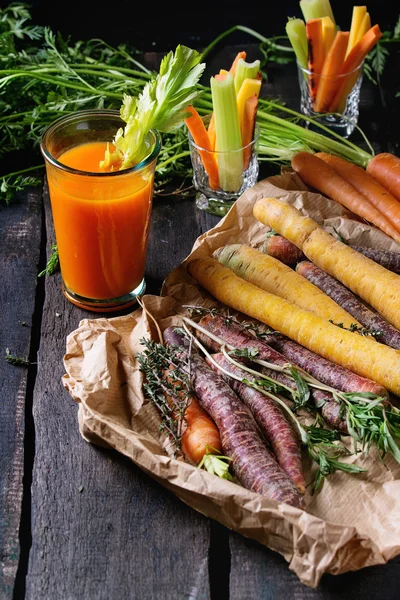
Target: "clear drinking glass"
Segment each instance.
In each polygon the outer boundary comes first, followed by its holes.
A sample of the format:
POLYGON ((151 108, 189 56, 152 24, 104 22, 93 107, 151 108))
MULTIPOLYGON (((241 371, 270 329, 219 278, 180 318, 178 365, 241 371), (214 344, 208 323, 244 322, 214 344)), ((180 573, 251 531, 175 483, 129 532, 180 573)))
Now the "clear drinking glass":
POLYGON ((351 72, 331 77, 325 77, 320 74, 312 72, 304 68, 297 62, 299 87, 300 87, 300 107, 301 113, 312 118, 328 128, 346 138, 350 136, 358 123, 360 94, 363 76, 363 63, 351 72), (318 90, 320 86, 325 88, 324 100, 321 99, 318 90))
MULTIPOLYGON (((193 181, 196 191, 196 206, 200 209, 219 216, 225 215, 234 203, 244 191, 253 186, 257 182, 259 173, 258 150, 258 145, 260 132, 259 125, 256 124, 254 138, 250 144, 235 151, 227 152, 210 151, 200 147, 195 143, 190 133, 188 133, 189 145, 191 159, 193 170, 193 181), (204 166, 202 155, 207 154, 215 154, 218 163, 224 154, 225 164, 231 159, 235 163, 235 154, 245 157, 243 163, 243 169, 237 182, 236 189, 225 190, 220 187, 216 189, 211 189, 209 178, 204 166)), ((207 128, 211 116, 210 114, 202 118, 207 128)))
POLYGON ((44 157, 62 278, 63 292, 67 299, 82 308, 94 311, 113 311, 132 305, 145 290, 144 276, 153 193, 156 162, 161 148, 160 134, 154 130, 150 131, 146 140, 149 150, 148 157, 132 168, 108 172, 100 171, 99 162, 103 159, 107 142, 112 142, 118 129, 125 126, 118 111, 104 110, 84 110, 60 118, 47 128, 42 137, 41 150, 44 157))

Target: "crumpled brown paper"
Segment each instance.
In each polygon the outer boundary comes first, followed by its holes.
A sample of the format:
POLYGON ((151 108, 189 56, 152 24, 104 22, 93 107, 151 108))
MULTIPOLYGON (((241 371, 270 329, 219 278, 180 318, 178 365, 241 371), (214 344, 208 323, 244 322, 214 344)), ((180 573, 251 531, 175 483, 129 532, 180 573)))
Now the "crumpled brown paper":
MULTIPOLYGON (((175 458, 168 440, 159 433, 159 416, 155 407, 143 397, 141 375, 134 356, 143 349, 140 339, 150 336, 158 340, 157 329, 149 315, 140 309, 126 316, 113 318, 85 319, 67 338, 63 383, 73 398, 79 402, 79 431, 87 441, 113 448, 128 457, 138 466, 187 504, 203 514, 248 537, 256 540, 282 555, 303 583, 316 588, 324 573, 338 574, 386 562, 400 553, 400 466, 389 456, 382 465, 374 450, 361 460, 359 456, 349 459, 367 468, 367 474, 354 475, 338 472, 328 477, 318 495, 306 494, 306 511, 274 502, 235 483, 221 479, 184 461, 181 457, 175 458)), ((352 216, 346 209, 318 194, 310 192, 290 169, 283 169, 281 174, 260 182, 242 195, 229 212, 216 226, 196 240, 190 256, 210 255, 217 247, 229 243, 247 243, 255 246, 263 241, 267 228, 253 218, 252 208, 256 200, 262 197, 282 198, 313 218, 328 230, 333 227, 344 239, 356 244, 400 251, 399 245, 382 233, 352 216)), ((144 296, 142 300, 146 309, 156 320, 162 330, 172 324, 180 324, 180 315, 186 314, 185 305, 199 304, 211 307, 217 304, 186 272, 185 266, 189 257, 164 280, 161 296, 144 296)))

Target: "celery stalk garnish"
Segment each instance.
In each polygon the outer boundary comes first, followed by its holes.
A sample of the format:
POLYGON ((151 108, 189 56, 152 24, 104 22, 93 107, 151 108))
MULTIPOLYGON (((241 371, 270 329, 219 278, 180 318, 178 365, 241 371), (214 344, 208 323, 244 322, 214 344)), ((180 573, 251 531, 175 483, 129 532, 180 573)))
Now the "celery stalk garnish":
POLYGON ((227 192, 238 192, 242 185, 243 163, 242 143, 238 112, 237 99, 235 88, 233 75, 229 72, 223 77, 211 77, 210 81, 215 120, 216 136, 216 149, 218 152, 218 169, 220 188, 227 192))
POLYGON ((296 18, 291 18, 287 21, 286 28, 286 32, 295 53, 297 60, 301 67, 307 70, 308 60, 308 49, 305 23, 302 19, 296 18))
POLYGON ((330 2, 330 0, 300 0, 299 4, 305 20, 306 22, 309 20, 326 16, 329 16, 335 25, 335 20, 330 2))
POLYGON ((115 149, 112 153, 108 149, 100 167, 109 169, 115 166, 120 169, 127 169, 137 164, 149 154, 150 150, 146 143, 147 134, 152 128, 164 133, 172 131, 180 125, 188 114, 185 110, 187 106, 193 103, 202 93, 197 85, 205 68, 205 63, 200 63, 201 53, 182 45, 178 45, 175 52, 169 52, 161 61, 159 73, 145 84, 140 94, 136 97, 124 94, 120 114, 126 125, 118 130, 113 141, 115 149))
POLYGON ((243 82, 247 78, 256 79, 260 72, 260 60, 257 59, 253 62, 247 62, 241 58, 237 62, 236 70, 234 76, 235 91, 238 93, 243 82))

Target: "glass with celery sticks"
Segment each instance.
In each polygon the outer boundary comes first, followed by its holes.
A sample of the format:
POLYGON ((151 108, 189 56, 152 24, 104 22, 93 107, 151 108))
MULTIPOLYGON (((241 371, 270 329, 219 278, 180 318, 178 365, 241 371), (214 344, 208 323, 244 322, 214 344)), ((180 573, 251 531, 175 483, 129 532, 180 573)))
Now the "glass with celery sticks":
MULTIPOLYGON (((300 109, 302 114, 309 117, 345 138, 350 137, 358 123, 360 96, 363 76, 363 62, 350 72, 329 77, 309 70, 300 65, 297 60, 298 77, 300 92, 300 109)), ((312 121, 307 123, 308 127, 312 126, 312 121)))
MULTIPOLYGON (((258 146, 260 131, 259 125, 255 124, 253 140, 248 144, 235 150, 223 151, 211 151, 201 147, 194 142, 192 135, 188 132, 189 145, 193 174, 193 181, 196 191, 196 206, 200 209, 219 216, 225 215, 237 199, 248 189, 257 183, 259 173, 258 146), (207 162, 207 155, 213 156, 218 166, 218 186, 210 176, 205 167, 207 162)), ((207 115, 202 119, 207 129, 212 115, 207 115)))
POLYGON ((41 151, 44 157, 62 278, 63 293, 70 302, 84 309, 95 311, 113 311, 132 306, 146 289, 144 276, 153 193, 155 168, 161 145, 161 139, 158 131, 151 129, 144 140, 149 152, 140 163, 129 168, 118 170, 101 170, 100 164, 105 155, 107 144, 124 124, 118 111, 106 110, 83 110, 57 120, 45 130, 41 142, 41 151))

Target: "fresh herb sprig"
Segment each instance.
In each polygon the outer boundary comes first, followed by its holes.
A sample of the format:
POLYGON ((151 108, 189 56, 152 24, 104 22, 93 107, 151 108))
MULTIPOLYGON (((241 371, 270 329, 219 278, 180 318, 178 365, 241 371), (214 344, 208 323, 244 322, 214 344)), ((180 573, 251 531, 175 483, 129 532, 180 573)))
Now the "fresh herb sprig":
POLYGON ((59 256, 57 244, 53 244, 51 247, 52 253, 49 258, 46 265, 45 269, 39 272, 38 277, 42 277, 46 275, 52 275, 59 271, 60 267, 59 260, 59 256))

